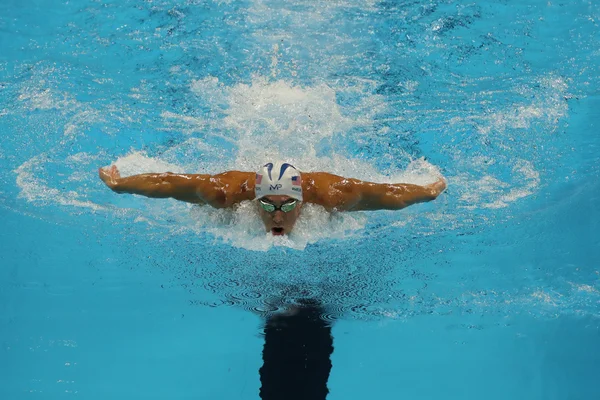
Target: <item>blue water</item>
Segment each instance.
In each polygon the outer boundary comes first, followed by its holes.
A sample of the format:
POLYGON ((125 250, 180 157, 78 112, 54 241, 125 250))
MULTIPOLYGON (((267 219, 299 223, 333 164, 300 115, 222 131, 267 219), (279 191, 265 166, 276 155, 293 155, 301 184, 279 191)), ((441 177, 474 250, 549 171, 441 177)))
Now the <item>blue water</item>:
POLYGON ((258 399, 263 317, 301 297, 317 298, 327 307, 323 319, 333 321, 334 349, 328 399, 600 399, 600 235, 599 127, 600 6, 592 1, 551 2, 357 1, 131 1, 5 1, 0 6, 0 233, 3 252, 0 271, 0 394, 3 399, 55 398, 116 399, 258 399), (307 208, 294 236, 282 241, 262 236, 251 204, 229 212, 113 194, 97 178, 97 167, 116 163, 124 175, 154 171, 214 173, 229 169, 253 170, 269 157, 284 157, 302 170, 324 170, 368 180, 427 183, 440 172, 448 179, 449 189, 437 201, 400 211, 327 216, 319 207, 307 208))

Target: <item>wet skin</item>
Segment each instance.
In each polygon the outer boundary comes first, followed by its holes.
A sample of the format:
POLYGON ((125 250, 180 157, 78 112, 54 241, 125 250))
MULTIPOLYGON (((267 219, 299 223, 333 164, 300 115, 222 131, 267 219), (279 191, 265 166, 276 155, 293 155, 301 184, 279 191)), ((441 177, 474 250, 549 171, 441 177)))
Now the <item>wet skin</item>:
MULTIPOLYGON (((255 182, 256 172, 228 171, 216 175, 198 174, 151 173, 122 177, 115 166, 99 169, 99 178, 111 189, 117 193, 137 194, 152 198, 170 198, 195 204, 206 204, 216 208, 227 208, 244 201, 255 200, 255 182)), ((302 172, 302 190, 303 202, 317 204, 331 212, 381 210, 399 210, 414 204, 433 200, 446 189, 446 181, 442 176, 434 183, 422 186, 408 183, 376 183, 347 178, 324 172, 302 172)), ((264 211, 257 200, 259 213, 267 231, 275 235, 285 235, 291 232, 300 213, 302 202, 287 213, 277 209, 271 213, 264 211)), ((293 199, 287 196, 277 195, 269 195, 262 197, 277 207, 293 199)))
MULTIPOLYGON (((302 203, 298 201, 298 205, 292 210, 286 213, 279 209, 269 213, 262 208, 259 201, 257 201, 257 205, 260 216, 265 226, 266 231, 271 233, 275 236, 286 235, 291 232, 300 214, 302 203)), ((272 204, 279 208, 283 204, 293 201, 294 199, 288 196, 278 195, 269 195, 264 197, 261 199, 272 204)))

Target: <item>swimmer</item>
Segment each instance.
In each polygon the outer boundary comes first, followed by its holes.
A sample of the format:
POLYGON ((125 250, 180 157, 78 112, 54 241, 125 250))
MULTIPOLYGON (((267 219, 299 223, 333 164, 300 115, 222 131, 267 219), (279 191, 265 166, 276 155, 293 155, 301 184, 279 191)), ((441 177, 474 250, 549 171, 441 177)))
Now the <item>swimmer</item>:
POLYGON ((255 201, 261 218, 267 231, 275 235, 288 235, 292 230, 304 203, 312 203, 320 205, 330 212, 343 211, 388 210, 400 210, 413 204, 434 200, 446 189, 446 181, 442 178, 431 184, 423 186, 403 183, 387 184, 367 182, 323 172, 301 172, 289 163, 269 162, 256 172, 229 171, 214 175, 201 174, 149 173, 125 177, 121 177, 116 165, 99 169, 100 179, 111 189, 117 193, 137 194, 152 198, 173 198, 181 201, 198 204, 206 204, 216 208, 227 208, 244 201, 255 201))

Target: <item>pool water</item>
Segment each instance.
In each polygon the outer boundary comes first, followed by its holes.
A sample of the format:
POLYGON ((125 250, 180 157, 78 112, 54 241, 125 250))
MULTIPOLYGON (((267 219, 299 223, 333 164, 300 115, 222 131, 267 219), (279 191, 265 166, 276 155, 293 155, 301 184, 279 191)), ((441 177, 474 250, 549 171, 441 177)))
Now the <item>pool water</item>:
POLYGON ((8 1, 0 3, 0 237, 3 249, 0 273, 0 396, 9 399, 81 397, 87 399, 260 399, 266 320, 305 298, 319 301, 320 320, 330 328, 333 341, 327 399, 599 399, 600 351, 600 179, 600 93, 600 6, 593 1, 550 2, 362 1, 71 1, 8 1), (396 211, 327 214, 320 206, 306 206, 293 234, 282 239, 264 234, 253 203, 223 210, 112 193, 97 177, 97 168, 115 163, 123 175, 151 172, 216 173, 232 169, 254 171, 266 160, 284 158, 303 171, 320 170, 371 181, 427 184, 443 173, 450 186, 436 201, 396 211))

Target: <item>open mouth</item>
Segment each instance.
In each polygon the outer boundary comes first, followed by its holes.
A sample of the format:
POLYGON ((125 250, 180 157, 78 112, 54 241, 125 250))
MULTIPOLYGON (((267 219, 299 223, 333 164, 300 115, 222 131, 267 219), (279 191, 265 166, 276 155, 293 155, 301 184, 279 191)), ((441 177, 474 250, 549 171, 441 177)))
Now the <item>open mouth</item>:
POLYGON ((284 229, 280 227, 275 227, 271 229, 272 234, 277 236, 282 235, 284 235, 284 229))

